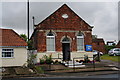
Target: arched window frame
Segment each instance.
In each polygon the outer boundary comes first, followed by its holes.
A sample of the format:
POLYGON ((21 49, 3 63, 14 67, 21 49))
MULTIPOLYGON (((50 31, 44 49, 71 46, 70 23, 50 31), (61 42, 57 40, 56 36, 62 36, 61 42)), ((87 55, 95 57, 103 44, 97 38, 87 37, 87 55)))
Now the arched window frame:
POLYGON ((79 52, 80 51, 84 51, 84 34, 81 32, 80 31, 77 35, 77 50, 79 52), (78 43, 78 42, 82 42, 82 44, 80 43, 78 43), (78 40, 79 40, 80 41, 78 41, 78 40))
POLYGON ((63 37, 61 42, 64 43, 71 43, 71 41, 70 37, 66 36, 63 37), (63 41, 66 37, 68 40, 67 41, 63 41))
POLYGON ((55 52, 55 34, 51 31, 49 31, 46 35, 46 48, 47 52, 55 52), (52 35, 47 35, 50 34, 52 35))

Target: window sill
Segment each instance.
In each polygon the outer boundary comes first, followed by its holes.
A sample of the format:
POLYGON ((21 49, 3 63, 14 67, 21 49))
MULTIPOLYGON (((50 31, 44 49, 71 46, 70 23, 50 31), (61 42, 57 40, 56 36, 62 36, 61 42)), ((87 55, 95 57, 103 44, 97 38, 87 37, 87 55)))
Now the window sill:
POLYGON ((13 59, 15 57, 0 57, 3 59, 13 59))
POLYGON ((47 51, 48 53, 51 52, 57 52, 55 51, 47 51))
POLYGON ((86 52, 84 50, 82 51, 76 51, 79 52, 86 52))

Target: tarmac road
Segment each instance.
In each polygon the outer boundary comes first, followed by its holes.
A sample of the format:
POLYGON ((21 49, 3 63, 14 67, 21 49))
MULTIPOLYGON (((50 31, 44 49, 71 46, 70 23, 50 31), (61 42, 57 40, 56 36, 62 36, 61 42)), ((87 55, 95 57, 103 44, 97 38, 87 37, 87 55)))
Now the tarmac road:
POLYGON ((87 76, 80 76, 74 77, 76 76, 72 76, 68 77, 70 76, 64 77, 66 76, 62 77, 64 76, 50 77, 32 77, 20 78, 16 78, 2 79, 3 80, 75 80, 73 79, 78 80, 83 80, 81 79, 86 80, 99 80, 100 79, 101 80, 102 77, 102 80, 106 79, 104 80, 108 79, 109 80, 119 80, 120 78, 119 79, 118 74, 109 74, 107 75, 101 75, 87 76))

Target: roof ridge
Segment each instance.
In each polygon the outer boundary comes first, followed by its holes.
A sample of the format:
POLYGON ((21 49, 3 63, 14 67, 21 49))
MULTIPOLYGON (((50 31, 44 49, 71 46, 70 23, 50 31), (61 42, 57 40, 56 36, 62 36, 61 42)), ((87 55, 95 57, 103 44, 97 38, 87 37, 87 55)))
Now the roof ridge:
POLYGON ((12 29, 0 28, 2 30, 12 30, 12 29))

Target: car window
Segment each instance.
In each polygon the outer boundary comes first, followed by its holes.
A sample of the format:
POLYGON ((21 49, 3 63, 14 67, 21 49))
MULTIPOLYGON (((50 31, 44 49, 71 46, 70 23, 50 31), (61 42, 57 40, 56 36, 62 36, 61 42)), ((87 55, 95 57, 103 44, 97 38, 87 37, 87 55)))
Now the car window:
POLYGON ((114 51, 119 51, 119 49, 115 49, 114 51))
POLYGON ((120 52, 120 49, 118 49, 119 50, 120 52))

